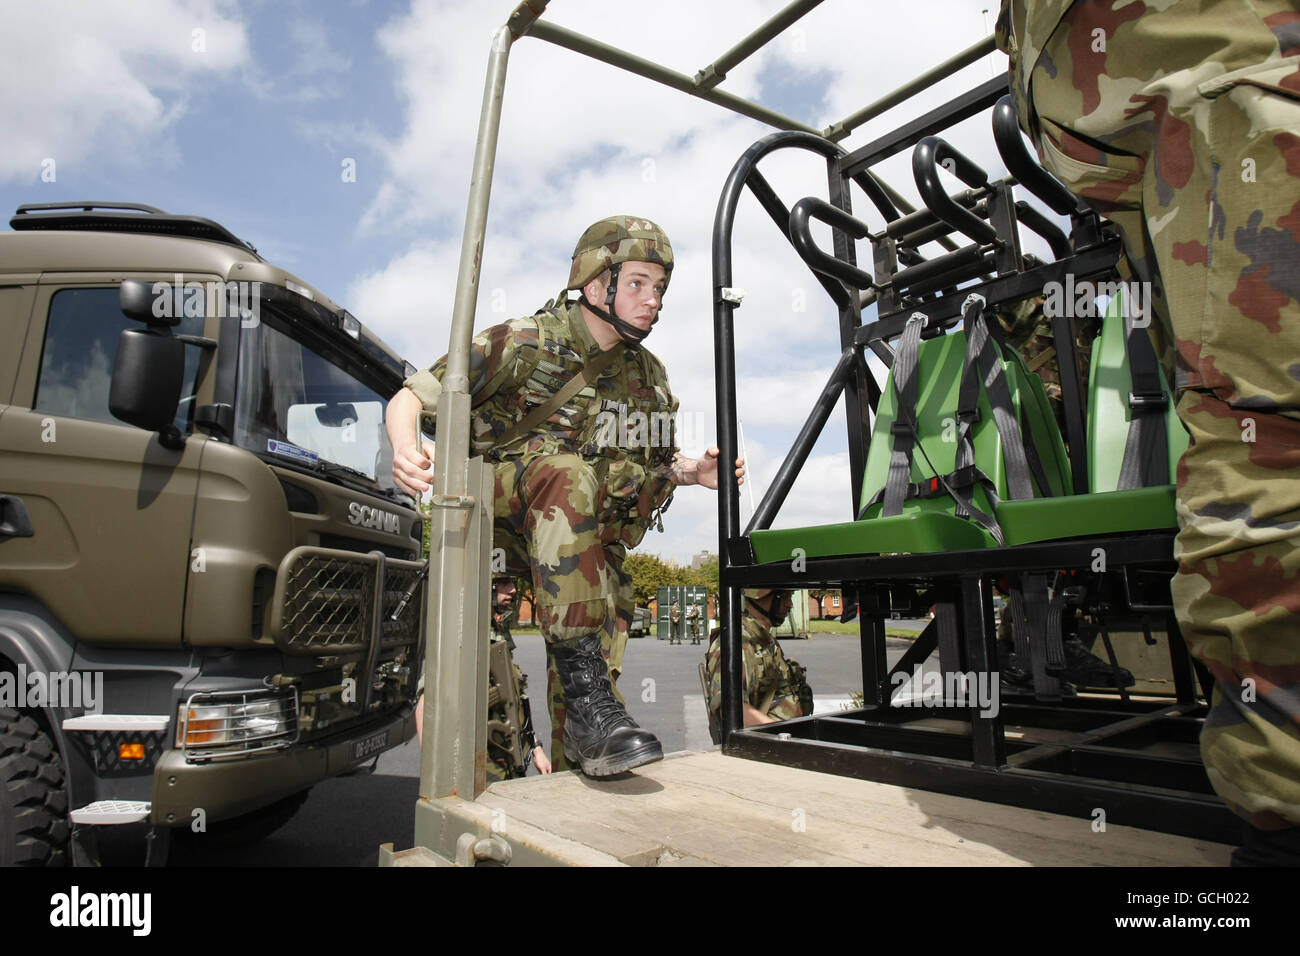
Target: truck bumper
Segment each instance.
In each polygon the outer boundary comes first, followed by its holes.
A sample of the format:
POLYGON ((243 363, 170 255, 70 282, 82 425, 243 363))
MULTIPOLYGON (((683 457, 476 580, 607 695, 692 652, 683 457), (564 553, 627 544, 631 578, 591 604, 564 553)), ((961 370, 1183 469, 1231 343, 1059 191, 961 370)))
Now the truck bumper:
POLYGON ((150 818, 153 825, 175 827, 190 825, 199 809, 208 823, 246 814, 362 764, 412 738, 416 731, 414 709, 379 723, 367 723, 364 728, 326 743, 299 745, 261 755, 187 764, 183 751, 171 749, 162 755, 154 772, 150 818), (386 735, 382 745, 374 742, 379 733, 386 735))

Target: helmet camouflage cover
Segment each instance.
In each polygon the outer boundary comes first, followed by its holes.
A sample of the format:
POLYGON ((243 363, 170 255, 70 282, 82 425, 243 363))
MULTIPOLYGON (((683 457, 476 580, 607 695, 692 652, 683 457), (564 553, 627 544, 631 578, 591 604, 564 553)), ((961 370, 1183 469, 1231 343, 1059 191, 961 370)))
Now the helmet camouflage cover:
POLYGON ((631 216, 615 216, 598 221, 586 229, 575 247, 567 290, 579 289, 614 265, 629 261, 642 261, 658 263, 665 268, 665 289, 673 267, 673 252, 667 236, 659 226, 647 219, 631 216))

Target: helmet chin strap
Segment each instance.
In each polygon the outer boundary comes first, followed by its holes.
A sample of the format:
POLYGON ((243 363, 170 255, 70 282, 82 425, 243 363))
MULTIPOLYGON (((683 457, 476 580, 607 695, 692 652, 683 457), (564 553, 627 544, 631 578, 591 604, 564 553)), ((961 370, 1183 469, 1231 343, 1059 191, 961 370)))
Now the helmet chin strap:
POLYGON ((766 607, 754 598, 745 598, 750 602, 769 619, 771 626, 778 627, 785 621, 786 614, 781 613, 781 605, 784 599, 782 592, 773 590, 769 596, 771 600, 770 606, 766 607))
MULTIPOLYGON (((610 267, 611 276, 608 286, 603 309, 595 305, 587 299, 584 290, 580 295, 580 302, 596 315, 611 325, 626 344, 634 346, 640 344, 649 333, 651 329, 642 329, 627 322, 618 316, 615 309, 615 299, 621 263, 617 263, 610 267)), ((657 314, 650 327, 659 319, 657 314)))

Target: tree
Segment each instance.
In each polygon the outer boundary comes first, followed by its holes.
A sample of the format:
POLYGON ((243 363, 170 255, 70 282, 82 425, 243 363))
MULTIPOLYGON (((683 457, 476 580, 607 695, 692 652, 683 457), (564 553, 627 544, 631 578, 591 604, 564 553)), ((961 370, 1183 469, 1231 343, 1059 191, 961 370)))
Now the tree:
POLYGON ((635 600, 638 605, 645 605, 655 598, 659 587, 680 584, 681 570, 662 561, 658 556, 637 552, 627 556, 624 565, 624 572, 632 577, 635 600))
POLYGON ((704 586, 710 595, 718 595, 720 588, 719 560, 715 555, 704 561, 694 573, 697 579, 694 583, 704 586))

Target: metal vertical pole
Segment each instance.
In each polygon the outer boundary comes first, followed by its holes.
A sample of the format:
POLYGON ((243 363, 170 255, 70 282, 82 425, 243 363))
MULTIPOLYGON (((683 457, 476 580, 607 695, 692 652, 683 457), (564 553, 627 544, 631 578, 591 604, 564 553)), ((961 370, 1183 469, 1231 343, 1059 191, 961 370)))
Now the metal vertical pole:
POLYGON ((434 547, 429 584, 431 597, 426 637, 425 728, 421 759, 420 794, 425 800, 449 796, 474 797, 476 742, 485 731, 486 711, 479 692, 468 686, 465 675, 479 675, 487 638, 479 612, 487 598, 479 586, 489 555, 482 548, 481 530, 483 484, 468 485, 469 426, 468 365, 508 56, 513 38, 509 25, 499 28, 493 38, 486 77, 457 282, 446 371, 438 406, 431 542, 434 547))
POLYGON ((739 507, 739 489, 733 470, 738 447, 737 434, 734 321, 735 298, 731 294, 731 233, 734 217, 737 172, 733 169, 715 216, 713 243, 714 310, 717 436, 720 453, 718 506, 719 524, 719 571, 722 584, 719 597, 721 696, 720 726, 724 745, 732 732, 743 728, 743 655, 741 649, 741 614, 743 607, 743 592, 730 581, 730 568, 733 562, 732 543, 740 534, 739 507))

